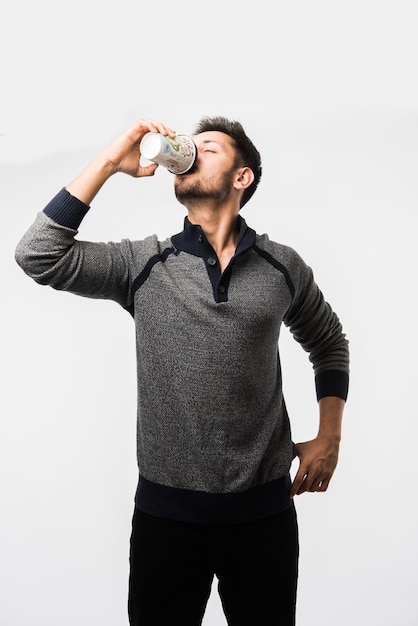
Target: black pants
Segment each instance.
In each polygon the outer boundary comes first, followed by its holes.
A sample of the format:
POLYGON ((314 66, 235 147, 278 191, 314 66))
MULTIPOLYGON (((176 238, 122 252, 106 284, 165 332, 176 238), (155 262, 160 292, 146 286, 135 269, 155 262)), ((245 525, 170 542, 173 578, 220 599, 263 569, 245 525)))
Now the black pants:
POLYGON ((135 509, 132 526, 128 609, 131 626, 199 626, 202 622, 214 575, 218 578, 218 589, 225 615, 230 626, 294 626, 299 552, 296 512, 293 506, 274 516, 248 523, 213 526, 172 521, 153 517, 135 509))

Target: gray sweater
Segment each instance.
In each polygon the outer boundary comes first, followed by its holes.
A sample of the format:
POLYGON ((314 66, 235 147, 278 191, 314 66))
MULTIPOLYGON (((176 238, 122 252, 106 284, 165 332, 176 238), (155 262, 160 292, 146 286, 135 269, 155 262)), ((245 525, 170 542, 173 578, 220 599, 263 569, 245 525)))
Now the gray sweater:
POLYGON ((85 242, 77 239, 78 227, 89 208, 63 188, 40 214, 16 247, 16 261, 37 283, 88 297, 115 300, 133 316, 136 330, 138 397, 137 428, 138 487, 135 504, 149 514, 193 522, 220 523, 254 519, 277 512, 289 505, 290 467, 295 453, 283 394, 278 342, 282 322, 286 325, 312 361, 318 399, 328 395, 347 397, 349 364, 348 345, 339 320, 314 281, 312 271, 292 248, 270 241, 267 235, 257 235, 240 216, 240 236, 234 257, 222 274, 216 254, 199 226, 184 220, 184 231, 162 242, 154 235, 139 241, 123 240, 118 243, 85 242))

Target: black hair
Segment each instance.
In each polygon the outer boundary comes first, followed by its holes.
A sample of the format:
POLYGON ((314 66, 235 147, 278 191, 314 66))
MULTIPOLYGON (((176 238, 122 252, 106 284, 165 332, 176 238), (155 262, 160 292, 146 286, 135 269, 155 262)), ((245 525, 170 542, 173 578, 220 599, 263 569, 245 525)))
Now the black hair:
POLYGON ((260 154, 246 133, 241 123, 235 120, 231 120, 222 116, 204 116, 197 124, 194 130, 194 134, 198 134, 209 131, 217 131, 222 132, 228 135, 232 138, 235 151, 236 151, 236 166, 244 166, 248 167, 253 171, 254 179, 250 186, 244 190, 241 200, 240 208, 247 203, 254 193, 259 183, 262 173, 262 167, 260 154))

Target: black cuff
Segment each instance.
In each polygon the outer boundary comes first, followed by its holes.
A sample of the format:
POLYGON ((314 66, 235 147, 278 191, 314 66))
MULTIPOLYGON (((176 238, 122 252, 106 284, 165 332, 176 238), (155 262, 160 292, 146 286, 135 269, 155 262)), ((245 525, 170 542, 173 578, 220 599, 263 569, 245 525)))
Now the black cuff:
POLYGON ((322 397, 331 396, 336 396, 346 400, 348 395, 349 379, 349 375, 347 372, 340 370, 325 370, 317 373, 315 380, 317 398, 319 401, 322 397))
POLYGON ((78 230, 80 224, 90 208, 90 207, 74 196, 72 196, 64 187, 47 205, 44 209, 44 213, 54 221, 62 226, 70 228, 74 230, 78 230))

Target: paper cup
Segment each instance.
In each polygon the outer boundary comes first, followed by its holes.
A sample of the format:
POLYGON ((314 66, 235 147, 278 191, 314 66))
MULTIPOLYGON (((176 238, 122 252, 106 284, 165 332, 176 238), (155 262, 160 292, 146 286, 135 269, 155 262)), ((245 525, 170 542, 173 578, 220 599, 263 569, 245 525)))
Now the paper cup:
POLYGON ((174 139, 159 133, 154 133, 150 132, 143 137, 140 143, 140 149, 141 155, 147 159, 165 167, 169 171, 174 174, 183 174, 190 170, 195 162, 197 154, 196 146, 193 140, 187 135, 177 135, 174 139))

